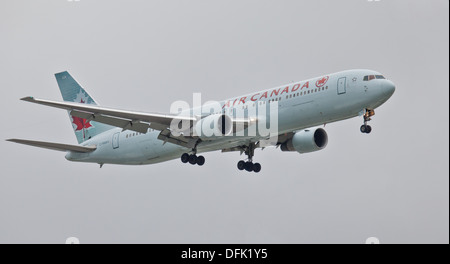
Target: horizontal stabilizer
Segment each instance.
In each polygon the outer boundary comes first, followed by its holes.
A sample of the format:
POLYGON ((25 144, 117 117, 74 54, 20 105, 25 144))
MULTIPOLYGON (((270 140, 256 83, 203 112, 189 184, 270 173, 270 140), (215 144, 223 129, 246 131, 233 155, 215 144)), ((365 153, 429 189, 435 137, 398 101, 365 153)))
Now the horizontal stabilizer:
POLYGON ((68 151, 78 152, 82 153, 86 153, 94 151, 98 147, 94 146, 84 146, 72 145, 56 143, 46 142, 36 141, 17 139, 9 139, 6 141, 22 144, 43 148, 54 150, 67 152, 68 151))

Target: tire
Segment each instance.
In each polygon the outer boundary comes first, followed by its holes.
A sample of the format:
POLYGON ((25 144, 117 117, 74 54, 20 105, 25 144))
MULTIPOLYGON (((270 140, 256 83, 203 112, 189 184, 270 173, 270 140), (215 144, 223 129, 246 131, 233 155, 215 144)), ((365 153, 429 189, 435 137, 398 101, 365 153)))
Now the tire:
POLYGON ((190 155, 189 158, 189 163, 193 165, 194 165, 196 164, 198 159, 196 155, 190 155))
POLYGON ((362 125, 360 128, 361 133, 366 133, 367 127, 366 125, 362 125))
POLYGON ((203 156, 199 156, 197 159, 197 165, 202 166, 205 164, 205 158, 203 156))
POLYGON ((237 166, 240 171, 244 170, 245 168, 245 162, 241 160, 241 161, 238 162, 237 166))
POLYGON ((246 162, 245 165, 245 170, 249 172, 252 172, 254 168, 254 166, 252 162, 246 162))
POLYGON ((371 126, 367 126, 366 128, 366 132, 364 133, 370 134, 372 131, 372 127, 371 126))
POLYGON ((259 163, 255 163, 253 166, 253 170, 255 173, 259 173, 261 170, 261 165, 259 163))
POLYGON ((189 161, 189 154, 185 153, 181 156, 181 159, 182 163, 188 163, 189 161))

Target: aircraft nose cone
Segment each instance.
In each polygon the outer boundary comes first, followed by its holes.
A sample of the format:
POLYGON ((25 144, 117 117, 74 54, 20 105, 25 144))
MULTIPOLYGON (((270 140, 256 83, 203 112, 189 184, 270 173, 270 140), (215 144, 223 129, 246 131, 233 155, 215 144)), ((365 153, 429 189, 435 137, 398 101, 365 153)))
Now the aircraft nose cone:
POLYGON ((387 80, 383 86, 384 92, 386 95, 390 97, 391 96, 394 94, 396 88, 394 83, 391 81, 387 80))

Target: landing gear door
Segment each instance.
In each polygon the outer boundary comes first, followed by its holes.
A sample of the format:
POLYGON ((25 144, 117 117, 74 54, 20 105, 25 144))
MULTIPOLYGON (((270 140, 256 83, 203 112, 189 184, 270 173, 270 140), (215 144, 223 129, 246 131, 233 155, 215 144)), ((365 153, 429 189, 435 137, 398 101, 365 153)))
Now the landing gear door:
POLYGON ((339 95, 347 93, 346 92, 346 77, 343 77, 338 79, 338 93, 339 95))
POLYGON ((119 139, 120 133, 115 133, 113 136, 112 141, 112 145, 113 149, 118 149, 119 147, 119 139))

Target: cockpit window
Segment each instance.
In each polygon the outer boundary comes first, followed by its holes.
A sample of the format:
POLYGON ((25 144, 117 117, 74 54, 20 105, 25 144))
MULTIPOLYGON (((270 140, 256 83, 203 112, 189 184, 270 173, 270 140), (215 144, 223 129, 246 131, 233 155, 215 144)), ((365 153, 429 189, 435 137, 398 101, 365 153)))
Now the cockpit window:
POLYGON ((368 76, 364 76, 363 80, 366 81, 370 81, 376 79, 386 79, 384 76, 380 75, 366 75, 368 76))

